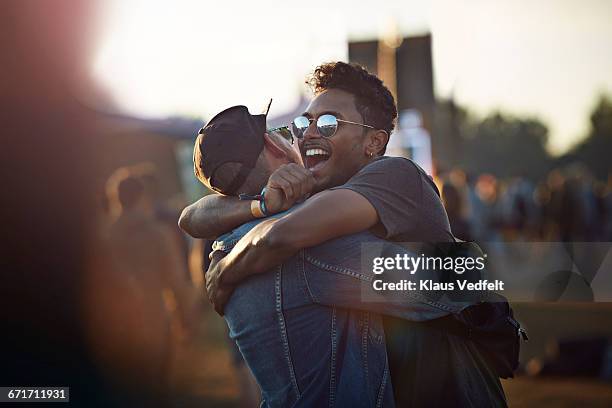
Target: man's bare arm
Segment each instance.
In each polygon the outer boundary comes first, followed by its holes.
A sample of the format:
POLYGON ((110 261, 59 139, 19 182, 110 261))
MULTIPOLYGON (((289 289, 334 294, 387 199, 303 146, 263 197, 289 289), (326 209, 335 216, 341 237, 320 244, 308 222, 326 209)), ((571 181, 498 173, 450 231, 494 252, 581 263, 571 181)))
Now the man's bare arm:
MULTIPOLYGON (((195 203, 185 208, 179 219, 179 227, 194 238, 214 239, 222 234, 230 231, 236 227, 254 219, 250 209, 251 201, 242 201, 234 197, 213 194, 204 197, 195 203)), ((304 199, 310 194, 314 185, 314 179, 311 173, 299 165, 291 163, 279 167, 269 178, 265 198, 265 203, 268 214, 274 214, 288 209, 297 201, 304 199)))
POLYGON ((202 198, 196 202, 188 206, 183 210, 179 219, 179 225, 181 229, 194 238, 209 239, 214 239, 223 234, 246 222, 250 221, 254 219, 250 209, 250 201, 239 200, 238 198, 216 194, 211 194, 202 198))
POLYGON ((299 208, 281 218, 265 220, 256 226, 243 237, 226 257, 210 269, 206 277, 207 294, 218 312, 222 311, 226 298, 217 295, 217 290, 233 285, 250 275, 262 273, 286 260, 303 248, 314 246, 334 238, 366 230, 374 226, 378 221, 378 214, 370 202, 359 193, 346 189, 338 189, 319 193, 308 200, 299 208))

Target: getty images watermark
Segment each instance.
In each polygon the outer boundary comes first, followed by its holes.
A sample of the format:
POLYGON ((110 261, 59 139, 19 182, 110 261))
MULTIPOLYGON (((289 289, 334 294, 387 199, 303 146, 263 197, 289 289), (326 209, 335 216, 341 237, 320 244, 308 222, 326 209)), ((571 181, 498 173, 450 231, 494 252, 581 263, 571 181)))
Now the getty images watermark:
MULTIPOLYGON (((487 254, 480 256, 427 256, 422 253, 417 256, 412 256, 407 253, 403 253, 388 257, 375 257, 372 261, 372 272, 376 275, 380 275, 387 271, 403 271, 413 276, 418 271, 422 273, 433 272, 453 273, 460 276, 467 272, 475 271, 480 273, 484 271, 487 254)), ((486 279, 478 279, 474 281, 466 279, 458 279, 443 281, 434 280, 430 277, 416 280, 401 279, 397 282, 386 282, 382 279, 374 279, 372 284, 375 291, 387 290, 453 291, 457 289, 473 291, 504 291, 504 281, 498 280, 491 282, 486 279)))
POLYGON ((434 301, 443 297, 451 298, 460 302, 486 299, 486 292, 496 292, 515 302, 612 302, 612 242, 499 242, 467 243, 363 243, 361 250, 362 301, 403 301, 402 296, 419 296, 434 301))

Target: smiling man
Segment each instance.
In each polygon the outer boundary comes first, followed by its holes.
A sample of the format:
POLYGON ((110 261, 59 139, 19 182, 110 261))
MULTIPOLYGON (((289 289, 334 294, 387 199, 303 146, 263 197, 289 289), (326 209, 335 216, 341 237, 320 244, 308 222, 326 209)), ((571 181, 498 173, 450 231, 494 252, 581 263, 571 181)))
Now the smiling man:
MULTIPOLYGON (((339 62, 322 65, 316 69, 310 82, 316 95, 304 114, 293 121, 292 130, 299 143, 307 170, 295 165, 283 165, 270 176, 261 206, 267 214, 273 214, 293 206, 309 190, 316 194, 291 212, 250 225, 235 237, 240 239, 227 255, 209 270, 206 278, 209 295, 217 310, 222 311, 234 286, 249 276, 261 274, 296 257, 303 260, 295 266, 298 270, 309 262, 303 250, 332 240, 352 234, 367 231, 379 238, 402 242, 453 242, 447 216, 431 177, 410 160, 383 156, 397 115, 394 98, 378 78, 356 65, 339 62)), ((498 378, 473 342, 439 328, 417 323, 459 312, 464 305, 454 309, 451 304, 422 314, 414 311, 401 316, 418 322, 389 318, 385 320, 386 339, 396 404, 403 406, 504 406, 505 398, 498 378)), ((206 197, 185 210, 179 224, 194 237, 215 237, 253 218, 252 204, 229 197, 206 197)), ((338 248, 334 248, 337 258, 329 264, 328 276, 341 269, 337 264, 346 259, 338 248)), ((227 305, 231 308, 238 302, 235 295, 227 305)))

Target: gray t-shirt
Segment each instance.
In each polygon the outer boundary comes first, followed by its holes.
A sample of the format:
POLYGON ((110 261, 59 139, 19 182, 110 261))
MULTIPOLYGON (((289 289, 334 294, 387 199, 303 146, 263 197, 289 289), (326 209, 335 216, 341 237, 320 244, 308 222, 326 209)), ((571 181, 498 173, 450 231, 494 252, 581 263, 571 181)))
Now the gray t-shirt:
MULTIPOLYGON (((474 343, 443 329, 430 326, 428 322, 415 322, 388 316, 383 316, 388 356, 396 406, 506 406, 505 396, 499 379, 474 343)), ((376 209, 380 221, 371 231, 379 237, 398 242, 422 242, 437 243, 454 241, 446 212, 441 201, 439 192, 431 177, 410 159, 382 156, 364 167, 343 185, 334 188, 350 189, 364 196, 376 209)))
POLYGON ((407 158, 382 156, 364 167, 344 184, 332 189, 349 189, 362 195, 371 203, 378 213, 379 223, 371 231, 376 235, 385 239, 401 242, 449 242, 453 241, 448 217, 442 203, 438 189, 431 178, 425 171, 412 161, 407 158))

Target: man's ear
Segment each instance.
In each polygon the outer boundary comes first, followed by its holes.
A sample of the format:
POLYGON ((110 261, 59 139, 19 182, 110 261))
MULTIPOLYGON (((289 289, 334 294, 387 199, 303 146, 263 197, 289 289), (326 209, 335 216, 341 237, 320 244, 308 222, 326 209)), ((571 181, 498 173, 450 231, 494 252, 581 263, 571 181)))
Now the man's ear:
POLYGON ((275 140, 276 139, 267 133, 264 133, 264 148, 268 150, 274 157, 279 158, 283 158, 287 156, 287 153, 283 147, 282 144, 275 140))
POLYGON ((387 144, 389 139, 389 135, 386 131, 382 130, 377 130, 374 132, 370 132, 368 144, 367 142, 366 147, 366 153, 370 153, 377 155, 383 151, 387 144))

